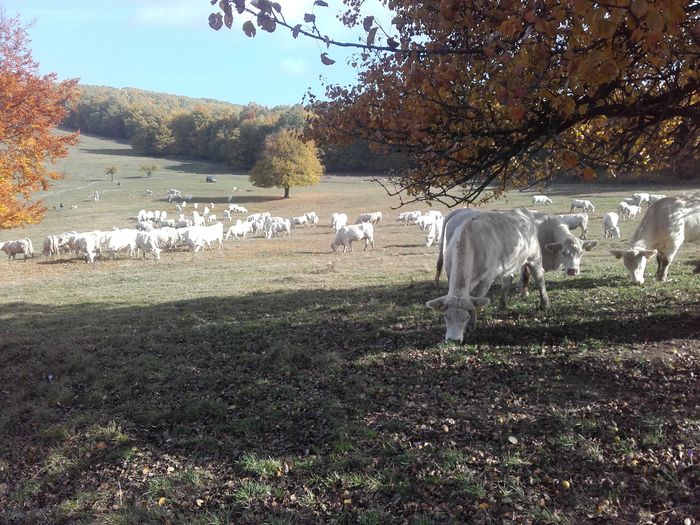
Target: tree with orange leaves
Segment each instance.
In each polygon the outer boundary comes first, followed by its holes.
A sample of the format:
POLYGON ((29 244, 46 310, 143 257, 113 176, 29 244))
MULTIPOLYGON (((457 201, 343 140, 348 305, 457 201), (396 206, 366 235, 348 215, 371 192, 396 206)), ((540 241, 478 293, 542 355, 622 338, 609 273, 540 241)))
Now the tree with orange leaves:
MULTIPOLYGON (((361 71, 356 86, 327 86, 326 100, 312 99, 311 108, 318 118, 312 120, 311 138, 338 143, 365 140, 377 147, 407 153, 414 163, 398 174, 388 192, 414 199, 438 200, 450 205, 487 199, 512 186, 524 187, 546 181, 561 173, 577 173, 586 181, 604 173, 649 173, 669 166, 682 155, 697 160, 700 155, 700 4, 695 0, 444 0, 436 1, 382 0, 384 7, 392 12, 391 27, 379 26, 377 17, 361 12, 362 0, 343 0, 348 10, 340 17, 346 25, 361 27, 367 37, 360 43, 336 42, 321 32, 314 12, 304 15, 305 25, 285 21, 279 3, 263 0, 223 0, 210 18, 211 27, 231 26, 232 17, 252 15, 259 28, 267 32, 286 26, 295 38, 302 35, 327 44, 354 47, 361 52, 353 61, 361 71)), ((242 27, 247 36, 255 36, 252 19, 242 27)), ((330 50, 320 56, 324 64, 333 63, 330 50)), ((325 0, 315 0, 314 8, 327 9, 325 0)))
POLYGON ((47 189, 51 180, 58 180, 61 176, 50 169, 47 164, 68 155, 67 146, 76 143, 78 134, 60 135, 53 132, 66 113, 67 105, 77 97, 77 80, 57 82, 55 74, 43 75, 38 74, 38 64, 31 58, 26 31, 17 18, 4 18, 0 16, 0 230, 37 222, 42 218, 46 210, 41 201, 31 200, 32 193, 47 189))

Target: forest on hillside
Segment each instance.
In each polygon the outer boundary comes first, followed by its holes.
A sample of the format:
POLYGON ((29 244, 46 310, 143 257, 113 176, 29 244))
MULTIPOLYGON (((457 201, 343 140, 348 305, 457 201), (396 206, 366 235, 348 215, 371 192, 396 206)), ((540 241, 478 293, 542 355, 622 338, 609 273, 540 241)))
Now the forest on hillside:
MULTIPOLYGON (((249 170, 257 161, 266 137, 282 128, 302 129, 309 113, 300 105, 268 107, 257 104, 238 105, 209 99, 198 99, 162 93, 156 93, 133 88, 116 88, 100 86, 81 85, 81 97, 72 106, 63 124, 66 128, 107 138, 127 140, 138 153, 156 156, 182 156, 222 162, 236 170, 249 170)), ((396 167, 401 162, 396 157, 371 151, 366 142, 356 142, 341 146, 318 144, 326 170, 334 172, 352 171, 379 172, 396 167)))

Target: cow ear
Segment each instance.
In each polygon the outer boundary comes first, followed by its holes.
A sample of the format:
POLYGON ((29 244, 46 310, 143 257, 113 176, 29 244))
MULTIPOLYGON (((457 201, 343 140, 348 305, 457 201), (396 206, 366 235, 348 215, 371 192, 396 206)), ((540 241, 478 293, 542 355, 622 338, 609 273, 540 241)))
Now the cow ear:
POLYGON ((486 306, 490 303, 490 299, 485 297, 473 297, 471 298, 472 302, 477 309, 480 309, 486 306))
POLYGON ((555 253, 557 253, 562 250, 562 246, 563 247, 561 243, 549 243, 545 245, 545 249, 550 252, 555 253))
POLYGON ((599 242, 595 240, 591 240, 589 241, 585 241, 583 244, 583 246, 584 250, 589 251, 595 247, 598 243, 599 242))
POLYGON ((441 312, 444 312, 446 308, 446 302, 447 296, 444 296, 437 298, 430 301, 426 302, 426 306, 431 309, 437 310, 441 312))
POLYGON ((625 250, 622 250, 616 249, 614 250, 610 250, 610 253, 618 259, 622 258, 624 256, 625 252, 625 250))

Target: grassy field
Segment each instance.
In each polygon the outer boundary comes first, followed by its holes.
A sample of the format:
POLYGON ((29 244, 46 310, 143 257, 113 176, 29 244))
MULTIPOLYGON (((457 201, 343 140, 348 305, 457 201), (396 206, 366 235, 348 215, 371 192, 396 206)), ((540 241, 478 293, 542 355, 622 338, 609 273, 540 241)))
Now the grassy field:
MULTIPOLYGON (((700 513, 700 277, 691 272, 700 252, 697 244, 684 246, 671 268, 669 283, 655 283, 651 262, 644 287, 632 286, 622 264, 607 253, 609 248, 623 246, 639 220, 622 224, 622 240, 602 240, 601 216, 634 190, 676 194, 682 189, 586 185, 550 187, 553 212, 567 212, 570 196, 589 198, 597 205, 588 231, 601 245, 585 256, 581 276, 547 275, 552 308, 537 312, 537 295, 512 300, 508 312, 487 308, 477 330, 461 345, 443 343, 444 321, 423 304, 445 292, 431 286, 437 250, 423 246, 424 233, 394 223, 397 203, 366 178, 330 176, 313 188, 292 189, 292 199, 281 199, 282 190, 253 189, 245 175, 229 175, 215 165, 186 161, 157 161, 163 168, 148 179, 138 169, 153 162, 114 142, 85 137, 58 169, 67 176, 45 195, 49 211, 42 224, 0 233, 0 241, 30 236, 38 250, 46 234, 133 226, 139 209, 175 209, 163 199, 167 188, 175 187, 201 202, 223 206, 235 186, 234 200, 251 210, 289 216, 314 209, 322 219, 319 228, 297 229, 289 239, 226 241, 223 251, 163 253, 161 261, 99 260, 92 266, 73 258, 0 261, 3 289, 0 299, 0 523, 215 524, 356 523, 360 524, 525 523, 695 523, 700 513), (387 221, 376 228, 376 251, 331 254, 330 213, 383 210, 387 221), (111 164, 119 168, 114 182, 104 172, 111 164), (97 189, 103 198, 95 204, 87 196, 97 189), (204 183, 207 174, 217 174, 218 184, 204 183)), ((505 209, 530 203, 531 193, 514 192, 486 208, 505 209)))

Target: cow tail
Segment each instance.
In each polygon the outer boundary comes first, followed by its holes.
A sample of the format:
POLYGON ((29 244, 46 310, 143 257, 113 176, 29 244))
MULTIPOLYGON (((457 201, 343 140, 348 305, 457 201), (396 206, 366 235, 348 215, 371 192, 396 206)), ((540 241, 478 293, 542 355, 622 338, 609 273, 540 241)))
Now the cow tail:
POLYGON ((449 216, 443 221, 442 233, 439 245, 439 254, 436 265, 436 271, 434 279, 434 286, 438 288, 439 284, 440 276, 442 272, 444 262, 445 236, 447 224, 449 216))

